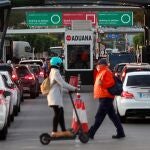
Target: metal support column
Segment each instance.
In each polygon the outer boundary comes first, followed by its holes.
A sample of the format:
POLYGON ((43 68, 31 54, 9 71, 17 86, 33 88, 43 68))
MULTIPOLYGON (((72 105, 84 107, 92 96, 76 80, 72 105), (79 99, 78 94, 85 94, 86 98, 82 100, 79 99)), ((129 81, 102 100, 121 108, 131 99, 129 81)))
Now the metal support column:
POLYGON ((146 46, 150 45, 150 6, 146 6, 148 7, 145 7, 145 11, 144 14, 145 12, 144 17, 144 25, 145 33, 144 40, 145 46, 146 46))
MULTIPOLYGON (((9 18, 11 10, 11 7, 8 7, 6 11, 6 17, 4 19, 4 23, 5 21, 3 28, 2 37, 1 35, 0 49, 0 59, 3 59, 3 51, 4 41, 7 30, 9 18)), ((4 13, 5 15, 5 12, 4 13)))

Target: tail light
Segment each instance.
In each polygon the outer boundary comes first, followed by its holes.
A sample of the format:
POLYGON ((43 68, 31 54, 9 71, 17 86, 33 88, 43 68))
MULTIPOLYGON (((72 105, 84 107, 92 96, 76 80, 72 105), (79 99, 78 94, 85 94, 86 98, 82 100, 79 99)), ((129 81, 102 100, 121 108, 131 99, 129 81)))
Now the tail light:
POLYGON ((40 71, 39 76, 44 77, 44 72, 42 71, 40 71))
POLYGON ((34 80, 34 78, 35 80, 34 75, 30 74, 28 76, 27 74, 24 78, 27 80, 34 80))
POLYGON ((0 94, 4 94, 4 90, 0 90, 0 94))
POLYGON ((19 80, 18 79, 18 78, 17 74, 13 71, 12 73, 12 77, 13 81, 19 80))
POLYGON ((4 105, 5 104, 5 100, 1 99, 0 100, 0 105, 4 105))
POLYGON ((127 99, 131 99, 135 97, 134 96, 133 94, 126 91, 123 91, 121 95, 121 97, 123 97, 127 99))

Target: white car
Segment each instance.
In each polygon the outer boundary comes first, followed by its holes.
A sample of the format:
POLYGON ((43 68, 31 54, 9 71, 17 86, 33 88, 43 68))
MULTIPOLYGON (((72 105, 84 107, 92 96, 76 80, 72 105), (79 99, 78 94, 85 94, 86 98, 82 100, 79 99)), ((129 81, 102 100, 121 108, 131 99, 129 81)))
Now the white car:
POLYGON ((1 73, 0 75, 0 90, 1 90, 5 91, 5 95, 4 95, 6 100, 7 114, 7 119, 8 127, 10 125, 11 121, 14 121, 14 114, 13 111, 14 113, 13 107, 14 109, 13 105, 13 101, 12 103, 13 99, 12 94, 9 88, 8 89, 8 85, 5 78, 1 73))
POLYGON ((13 82, 11 77, 8 71, 0 71, 0 73, 6 77, 6 82, 8 83, 10 92, 12 93, 12 100, 14 107, 14 113, 17 117, 18 113, 19 112, 20 112, 21 97, 21 95, 20 91, 15 83, 13 82))
POLYGON ((0 138, 1 140, 5 140, 7 135, 7 127, 8 129, 7 123, 8 113, 7 109, 6 100, 4 96, 3 97, 3 93, 6 91, 0 90, 0 138))
POLYGON ((129 117, 143 117, 150 116, 150 71, 142 71, 138 72, 131 72, 126 74, 125 79, 123 83, 123 91, 121 95, 122 96, 116 96, 115 99, 115 105, 117 112, 119 115, 122 122, 125 122, 126 118, 129 117))

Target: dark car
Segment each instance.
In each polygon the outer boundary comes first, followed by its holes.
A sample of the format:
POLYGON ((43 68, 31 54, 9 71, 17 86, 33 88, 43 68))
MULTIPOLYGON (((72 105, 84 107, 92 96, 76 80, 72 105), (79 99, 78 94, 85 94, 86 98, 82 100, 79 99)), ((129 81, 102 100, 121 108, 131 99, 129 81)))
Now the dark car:
POLYGON ((120 63, 118 64, 114 67, 114 68, 113 72, 116 77, 120 78, 120 77, 122 70, 127 63, 120 63))
POLYGON ((3 63, 5 64, 0 64, 0 70, 3 71, 8 71, 12 78, 12 79, 15 83, 19 89, 21 94, 21 101, 24 101, 23 94, 23 86, 20 79, 19 78, 18 73, 17 73, 15 65, 11 64, 7 64, 3 63))
POLYGON ((133 63, 125 65, 123 69, 122 70, 120 77, 120 78, 123 82, 126 75, 126 73, 131 72, 135 72, 139 71, 137 72, 142 71, 150 71, 150 65, 148 64, 142 63, 144 64, 140 63, 133 63))
POLYGON ((41 84, 44 80, 44 71, 40 65, 31 65, 29 66, 33 69, 32 70, 38 79, 39 80, 39 84, 41 84))
POLYGON ((29 93, 31 98, 34 98, 39 95, 39 82, 36 76, 32 70, 33 69, 29 66, 31 65, 20 65, 16 66, 16 71, 19 77, 20 78, 23 85, 23 92, 25 93, 29 93))

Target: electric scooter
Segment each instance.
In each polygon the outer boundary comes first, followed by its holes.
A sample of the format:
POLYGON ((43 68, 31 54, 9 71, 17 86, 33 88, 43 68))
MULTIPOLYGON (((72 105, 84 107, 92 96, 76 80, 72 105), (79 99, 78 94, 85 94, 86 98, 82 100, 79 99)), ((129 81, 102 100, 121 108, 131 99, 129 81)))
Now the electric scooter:
POLYGON ((76 139, 76 138, 78 134, 78 139, 79 139, 81 143, 87 143, 89 141, 89 137, 87 133, 83 132, 83 131, 80 119, 79 118, 76 108, 74 104, 73 99, 70 91, 69 93, 70 99, 73 106, 73 108, 75 112, 77 119, 78 125, 79 123, 79 128, 76 132, 72 132, 73 134, 73 135, 68 137, 64 136, 58 137, 53 137, 49 135, 51 134, 46 133, 42 133, 40 136, 40 142, 44 145, 48 145, 51 141, 62 140, 72 140, 76 139))

